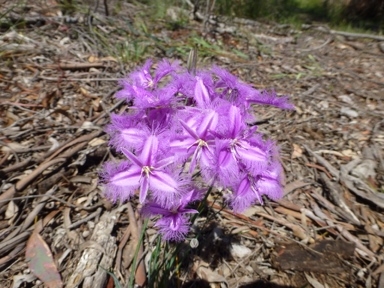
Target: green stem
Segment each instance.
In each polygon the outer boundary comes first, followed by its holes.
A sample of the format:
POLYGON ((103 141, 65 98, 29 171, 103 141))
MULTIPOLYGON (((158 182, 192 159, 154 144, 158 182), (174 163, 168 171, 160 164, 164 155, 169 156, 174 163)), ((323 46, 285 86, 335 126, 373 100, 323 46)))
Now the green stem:
MULTIPOLYGON (((136 265, 137 259, 141 244, 142 244, 144 236, 149 220, 148 218, 147 218, 144 223, 139 240, 138 244, 136 248, 134 257, 133 262, 131 268, 130 278, 128 287, 131 288, 133 288, 134 277, 136 269, 137 269, 136 265)), ((143 259, 140 261, 144 261, 143 259)))

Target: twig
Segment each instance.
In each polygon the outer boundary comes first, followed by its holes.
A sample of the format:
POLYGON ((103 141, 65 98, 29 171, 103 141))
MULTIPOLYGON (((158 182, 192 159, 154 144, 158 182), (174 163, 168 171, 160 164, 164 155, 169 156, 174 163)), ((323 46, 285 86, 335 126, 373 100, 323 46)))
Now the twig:
POLYGON ((352 192, 358 196, 366 200, 383 209, 384 209, 384 199, 378 196, 377 196, 375 192, 371 190, 371 188, 361 180, 359 178, 349 175, 342 174, 340 181, 342 185, 346 187, 352 192), (360 187, 364 189, 365 190, 361 190, 355 187, 355 184, 360 184, 360 187))
POLYGON ((338 180, 339 178, 339 171, 330 164, 327 160, 310 149, 308 146, 304 145, 302 146, 306 149, 308 153, 315 157, 317 161, 327 169, 332 175, 334 177, 338 180))
POLYGON ((107 0, 103 0, 105 13, 106 16, 109 16, 108 1, 107 0))
MULTIPOLYGON (((255 221, 243 215, 235 213, 227 209, 223 208, 218 205, 211 202, 212 201, 207 201, 210 205, 212 208, 217 209, 226 213, 234 216, 245 221, 256 228, 279 237, 284 237, 284 236, 261 225, 255 221)), ((270 218, 275 219, 269 215, 264 213, 259 213, 266 216, 265 218, 270 219, 270 218)), ((286 227, 290 226, 294 226, 289 224, 291 223, 284 223, 288 225, 281 224, 286 227)), ((299 230, 294 229, 297 231, 299 230)), ((299 231, 302 232, 304 231, 299 231)), ((302 233, 297 233, 300 234, 302 233)))
MULTIPOLYGON (((0 161, 0 166, 2 166, 7 160, 10 155, 10 151, 5 151, 5 154, 0 161)), ((5 172, 4 170, 0 170, 0 171, 5 172)), ((15 163, 18 164, 20 163, 15 163)))
POLYGON ((263 34, 255 34, 253 35, 257 40, 262 39, 264 39, 279 43, 280 44, 282 44, 291 43, 295 41, 294 37, 276 37, 270 36, 263 34))
POLYGON ((302 240, 307 241, 310 243, 314 243, 314 239, 308 235, 307 234, 305 230, 299 226, 291 223, 286 220, 281 218, 277 218, 270 215, 264 213, 256 212, 257 215, 265 218, 275 222, 288 228, 292 230, 294 235, 302 240))
POLYGON ((334 226, 340 233, 344 238, 355 243, 356 244, 356 248, 358 248, 362 251, 357 250, 357 251, 361 256, 365 257, 366 255, 370 256, 371 260, 375 260, 376 256, 376 255, 365 246, 364 246, 358 238, 354 236, 345 229, 345 228, 338 224, 334 224, 333 220, 332 220, 324 213, 321 210, 315 203, 312 203, 313 209, 316 215, 326 220, 328 224, 334 226))
POLYGON ((90 221, 92 219, 97 217, 101 214, 102 210, 102 209, 100 206, 96 211, 91 214, 90 214, 86 217, 76 222, 69 225, 68 228, 68 229, 72 229, 77 227, 84 223, 86 223, 90 221))
POLYGON ((53 195, 49 195, 45 194, 46 195, 28 195, 19 197, 15 197, 10 199, 2 200, 2 202, 6 202, 10 201, 19 200, 30 199, 44 197, 48 196, 50 198, 54 200, 62 203, 70 207, 74 208, 78 208, 78 206, 77 206, 59 198, 53 195))
POLYGON ((325 169, 326 168, 312 163, 305 163, 306 166, 318 169, 322 171, 331 179, 332 179, 332 175, 330 175, 330 173, 325 169))
MULTIPOLYGON (((336 227, 344 238, 350 241, 355 243, 357 248, 359 249, 368 255, 371 259, 371 260, 375 260, 377 256, 377 255, 370 250, 365 246, 364 246, 358 238, 354 236, 348 231, 343 227, 340 225, 336 225, 336 227)), ((357 250, 361 256, 362 255, 363 257, 366 256, 357 250)))
POLYGON ((333 204, 317 192, 317 191, 314 190, 310 192, 310 196, 311 196, 317 200, 319 204, 325 208, 329 211, 333 213, 338 217, 343 218, 344 215, 337 210, 334 204, 333 204))
MULTIPOLYGON (((18 245, 17 245, 12 251, 7 254, 9 255, 7 255, 2 258, 0 258, 0 267, 5 264, 16 256, 18 255, 18 253, 24 249, 25 245, 26 244, 22 243, 18 245)), ((26 233, 25 240, 30 234, 29 232, 27 235, 26 233)))
POLYGON ((67 159, 59 158, 54 159, 54 160, 40 164, 33 172, 20 180, 14 185, 2 194, 0 196, 0 208, 5 205, 6 200, 8 200, 13 197, 16 192, 22 190, 34 179, 40 175, 48 168, 54 165, 63 162, 67 159))
MULTIPOLYGON (((326 229, 331 233, 335 235, 337 234, 335 230, 330 226, 326 226, 327 224, 324 220, 318 217, 311 211, 306 208, 302 207, 301 207, 286 200, 283 199, 278 201, 279 204, 291 210, 299 212, 302 214, 304 213, 304 215, 316 222, 316 223, 323 228, 320 229, 326 229)), ((281 209, 286 209, 282 207, 277 207, 276 206, 275 211, 281 213, 281 209)))
POLYGON ((56 185, 46 192, 44 196, 39 202, 33 210, 29 213, 27 217, 24 221, 23 224, 16 229, 10 234, 5 238, 5 240, 9 240, 16 236, 18 234, 25 231, 32 224, 35 219, 35 218, 46 204, 46 202, 49 198, 50 197, 46 195, 50 195, 54 193, 55 193, 58 187, 56 185))
POLYGON ((27 231, 23 232, 8 240, 2 242, 0 246, 0 253, 7 251, 16 245, 18 245, 10 252, 7 253, 9 254, 1 259, 0 260, 0 267, 8 261, 14 258, 21 249, 23 249, 25 245, 25 243, 19 243, 22 241, 26 240, 30 235, 33 230, 40 232, 61 210, 61 208, 58 209, 54 211, 45 216, 44 220, 39 220, 39 225, 36 225, 33 227, 28 228, 27 231))
POLYGON ((102 131, 97 131, 95 132, 78 138, 73 140, 67 144, 57 149, 47 160, 42 163, 31 173, 26 176, 20 180, 14 185, 2 194, 0 196, 0 208, 5 204, 4 200, 14 197, 15 192, 23 190, 31 181, 43 173, 46 169, 52 166, 57 164, 62 165, 71 157, 87 145, 90 140, 102 133, 102 131), (69 149, 61 154, 58 158, 52 159, 59 154, 67 148, 69 149))
MULTIPOLYGON (((86 144, 93 139, 103 133, 100 129, 90 134, 84 135, 74 139, 72 139, 65 143, 54 151, 50 151, 43 157, 47 159, 46 161, 50 161, 50 160, 58 155, 64 150, 68 148, 71 149, 71 147, 72 147, 78 143, 82 143, 87 142, 84 144, 86 144)), ((70 155, 71 156, 77 152, 77 151, 70 155)))
POLYGON ((320 84, 315 84, 315 85, 311 87, 311 88, 306 91, 302 93, 301 92, 301 96, 308 96, 310 95, 317 90, 320 86, 320 84))
POLYGON ((116 257, 115 271, 121 275, 121 261, 123 249, 127 242, 131 234, 131 226, 129 225, 126 229, 118 247, 118 249, 116 257))
POLYGON ((354 33, 342 31, 332 30, 330 30, 331 35, 332 34, 339 35, 347 37, 358 38, 365 38, 377 40, 382 41, 384 41, 384 37, 382 36, 370 34, 360 33, 354 33))
MULTIPOLYGON (((362 33, 357 33, 347 32, 343 31, 331 30, 328 28, 323 27, 319 26, 321 27, 313 27, 315 30, 323 32, 332 34, 337 35, 354 38, 366 38, 380 41, 384 41, 384 37, 382 36, 370 34, 362 33)), ((311 27, 306 27, 309 28, 311 27)))
POLYGON ((331 37, 329 37, 324 43, 320 45, 313 48, 304 49, 300 49, 300 51, 305 52, 309 52, 322 49, 324 47, 330 43, 331 41, 332 43, 333 38, 331 37))
MULTIPOLYGON (((92 63, 65 63, 61 62, 58 64, 60 68, 60 69, 67 70, 79 70, 93 68, 103 68, 107 66, 103 63, 96 63, 98 62, 92 63)), ((57 65, 50 64, 51 65, 48 65, 44 68, 52 69, 57 68, 57 65)))
MULTIPOLYGON (((64 81, 111 81, 115 82, 121 80, 121 78, 73 78, 67 77, 62 79, 64 81)), ((44 80, 55 81, 55 82, 62 78, 58 77, 52 77, 38 76, 38 78, 44 80)))
POLYGON ((384 82, 378 81, 376 81, 376 80, 361 76, 361 75, 348 70, 345 70, 345 68, 335 66, 340 70, 340 74, 341 73, 348 76, 352 76, 361 80, 366 81, 377 84, 383 86, 384 86, 384 82))
MULTIPOLYGON (((45 145, 43 146, 27 148, 10 148, 16 153, 25 153, 37 151, 43 150, 47 150, 47 149, 51 148, 51 145, 45 145)), ((5 146, 9 147, 5 142, 4 146, 5 146)), ((4 143, 0 143, 2 144, 4 143)), ((3 141, 0 141, 1 142, 3 141)))
POLYGON ((337 182, 330 182, 329 178, 325 177, 324 173, 320 172, 320 178, 322 182, 325 186, 331 198, 335 203, 337 205, 341 208, 348 213, 345 215, 349 215, 348 220, 352 221, 354 224, 361 225, 360 221, 357 217, 350 209, 345 202, 342 196, 341 186, 340 188, 337 182))

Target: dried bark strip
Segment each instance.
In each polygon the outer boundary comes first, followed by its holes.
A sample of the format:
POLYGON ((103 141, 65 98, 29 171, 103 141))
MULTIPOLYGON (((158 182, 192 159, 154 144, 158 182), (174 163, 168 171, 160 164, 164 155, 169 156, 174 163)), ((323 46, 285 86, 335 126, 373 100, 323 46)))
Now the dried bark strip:
POLYGON ((116 250, 116 238, 111 235, 113 229, 116 221, 120 213, 119 209, 116 209, 110 212, 105 212, 101 217, 99 221, 96 225, 91 237, 88 243, 96 243, 93 245, 83 245, 83 251, 74 271, 65 286, 69 288, 74 288, 80 286, 90 288, 101 288, 105 287, 107 277, 107 273, 104 269, 109 269, 112 265, 116 250))
POLYGON ((315 253, 311 250, 305 249, 300 245, 296 243, 288 243, 280 244, 275 250, 273 261, 274 267, 284 270, 302 271, 320 273, 342 273, 347 271, 351 272, 349 267, 344 264, 344 261, 349 261, 353 260, 355 247, 356 244, 340 240, 324 240, 308 247, 319 253, 315 253))

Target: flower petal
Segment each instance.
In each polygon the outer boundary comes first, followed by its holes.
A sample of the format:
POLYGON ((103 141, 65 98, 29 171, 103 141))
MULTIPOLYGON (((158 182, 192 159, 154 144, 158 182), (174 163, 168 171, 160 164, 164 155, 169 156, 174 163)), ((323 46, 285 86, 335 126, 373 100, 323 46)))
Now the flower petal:
POLYGON ((135 166, 132 166, 129 170, 117 173, 117 174, 112 177, 111 177, 110 181, 113 185, 120 186, 128 186, 126 187, 135 186, 139 186, 139 183, 141 175, 141 169, 137 169, 139 168, 135 166))
POLYGON ((151 202, 153 203, 147 203, 147 204, 143 206, 142 211, 143 214, 146 215, 157 215, 170 216, 172 212, 168 209, 165 208, 158 204, 151 202))
POLYGON ((205 138, 207 134, 210 129, 213 130, 215 129, 218 123, 218 119, 219 117, 217 112, 213 110, 208 110, 208 112, 204 117, 202 121, 199 126, 197 131, 200 136, 199 138, 205 138))
POLYGON ((244 122, 239 108, 235 106, 231 105, 231 106, 228 112, 229 126, 228 124, 230 131, 231 129, 231 138, 235 138, 239 135, 240 131, 244 128, 244 122))
POLYGON ((145 176, 141 178, 140 194, 139 199, 139 200, 141 204, 145 201, 149 187, 149 181, 147 176, 145 176))
POLYGON ((140 158, 145 166, 151 166, 155 156, 158 150, 158 139, 156 136, 152 135, 148 137, 149 138, 145 141, 144 145, 140 158))
POLYGON ((283 190, 279 182, 273 179, 266 178, 262 177, 257 183, 257 187, 260 192, 260 194, 264 194, 268 196, 270 198, 274 200, 280 199, 283 195, 283 190))
POLYGON ((178 187, 178 183, 175 179, 165 172, 161 171, 157 171, 155 170, 150 174, 149 179, 150 186, 152 190, 162 191, 167 192, 172 192, 172 193, 176 192, 178 187))
POLYGON ((186 124, 183 120, 179 120, 184 129, 195 139, 198 140, 200 138, 193 129, 190 128, 187 123, 186 124))
POLYGON ((209 93, 201 78, 200 77, 196 77, 196 83, 194 93, 194 98, 196 101, 198 105, 198 106, 203 108, 207 106, 207 105, 211 103, 211 101, 209 93))
POLYGON ((144 165, 145 166, 143 162, 131 152, 125 148, 123 148, 121 149, 125 156, 135 165, 141 169, 144 165))
POLYGON ((123 129, 121 132, 121 137, 127 142, 136 142, 134 143, 142 142, 143 138, 145 134, 142 129, 130 128, 126 129, 123 129))
POLYGON ((160 169, 169 165, 173 163, 174 163, 175 159, 175 158, 176 157, 172 156, 161 160, 156 163, 156 169, 160 169))
POLYGON ((175 218, 171 217, 164 217, 160 219, 156 222, 155 226, 159 228, 159 232, 163 235, 163 239, 167 241, 181 241, 185 239, 185 237, 189 230, 190 224, 188 218, 181 215, 177 214, 175 218))

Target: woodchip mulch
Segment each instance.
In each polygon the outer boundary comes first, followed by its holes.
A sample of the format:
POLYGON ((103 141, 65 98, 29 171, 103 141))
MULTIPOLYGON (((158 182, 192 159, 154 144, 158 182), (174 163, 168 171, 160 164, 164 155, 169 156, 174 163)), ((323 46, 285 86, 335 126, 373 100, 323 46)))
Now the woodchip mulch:
MULTIPOLYGON (((285 287, 384 287, 384 215, 384 40, 381 36, 339 33, 320 25, 309 25, 299 30, 287 25, 268 24, 242 19, 213 18, 208 21, 187 20, 184 10, 173 7, 163 20, 150 18, 147 7, 125 3, 118 7, 109 6, 108 17, 102 2, 97 8, 91 5, 63 16, 64 9, 51 0, 17 7, 9 1, 1 6, 0 71, 0 287, 43 287, 42 282, 32 273, 25 255, 35 240, 46 244, 46 251, 50 251, 65 287, 113 287, 113 279, 102 267, 109 269, 124 284, 128 283, 133 255, 143 222, 137 215, 136 202, 113 205, 103 198, 98 184, 100 167, 107 159, 119 157, 108 146, 108 138, 103 129, 109 121, 109 113, 125 110, 126 104, 112 97, 119 88, 117 81, 148 57, 179 59, 185 63, 189 48, 198 45, 200 66, 216 63, 260 89, 271 88, 281 94, 290 95, 296 111, 282 111, 269 107, 255 107, 260 131, 279 142, 286 179, 284 199, 276 202, 267 201, 265 206, 255 206, 241 215, 235 214, 220 205, 219 193, 214 193, 207 200, 209 208, 202 219, 196 222, 194 230, 200 229, 199 246, 188 250, 187 262, 173 278, 178 278, 179 287, 285 287)), ((141 257, 146 260, 154 248, 151 241, 156 233, 150 226, 144 237, 141 257)), ((137 283, 145 279, 145 264, 135 274, 137 283)))

